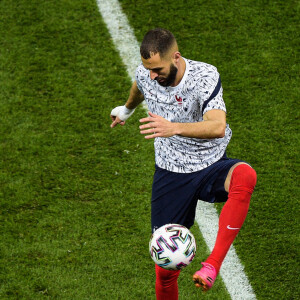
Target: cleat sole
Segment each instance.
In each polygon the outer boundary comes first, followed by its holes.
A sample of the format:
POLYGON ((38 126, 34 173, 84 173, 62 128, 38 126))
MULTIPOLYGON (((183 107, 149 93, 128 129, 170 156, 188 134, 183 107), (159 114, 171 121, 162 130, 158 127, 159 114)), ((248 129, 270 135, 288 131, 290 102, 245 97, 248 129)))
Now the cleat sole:
POLYGON ((205 281, 199 276, 198 275, 194 275, 193 278, 194 283, 197 288, 203 288, 201 289, 205 292, 208 291, 211 287, 207 285, 205 281))

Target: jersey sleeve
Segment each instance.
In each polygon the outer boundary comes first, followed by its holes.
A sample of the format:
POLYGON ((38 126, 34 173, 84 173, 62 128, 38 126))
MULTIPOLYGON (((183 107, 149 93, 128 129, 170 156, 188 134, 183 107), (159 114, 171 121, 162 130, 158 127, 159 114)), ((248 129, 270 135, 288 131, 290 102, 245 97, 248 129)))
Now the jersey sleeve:
POLYGON ((223 98, 223 90, 219 73, 215 71, 205 78, 206 84, 205 82, 206 87, 209 87, 209 90, 207 91, 205 99, 202 105, 202 115, 203 115, 210 110, 217 109, 222 110, 226 112, 226 107, 223 98))
POLYGON ((135 75, 135 81, 136 79, 137 86, 141 93, 144 95, 142 84, 142 83, 145 79, 144 78, 144 72, 143 68, 144 70, 142 63, 137 67, 135 75))

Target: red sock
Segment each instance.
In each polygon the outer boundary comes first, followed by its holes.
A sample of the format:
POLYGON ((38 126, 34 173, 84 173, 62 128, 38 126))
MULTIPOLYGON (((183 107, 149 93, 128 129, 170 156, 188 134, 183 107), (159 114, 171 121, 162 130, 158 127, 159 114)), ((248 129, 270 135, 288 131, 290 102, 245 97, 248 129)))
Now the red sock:
POLYGON ((244 164, 236 166, 232 174, 227 201, 222 209, 219 220, 219 228, 215 245, 213 251, 206 261, 215 267, 218 274, 222 263, 229 249, 245 220, 247 215, 251 196, 253 192, 257 179, 255 170, 248 165, 244 164))
POLYGON ((178 300, 178 288, 177 279, 180 273, 180 270, 176 271, 168 270, 162 268, 157 265, 155 265, 156 277, 156 294, 157 300, 178 300))

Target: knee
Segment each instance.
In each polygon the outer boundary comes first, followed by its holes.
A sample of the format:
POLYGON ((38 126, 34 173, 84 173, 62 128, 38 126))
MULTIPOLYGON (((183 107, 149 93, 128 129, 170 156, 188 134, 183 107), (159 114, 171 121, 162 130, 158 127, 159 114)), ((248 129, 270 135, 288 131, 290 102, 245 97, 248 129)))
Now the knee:
POLYGON ((255 170, 247 164, 239 164, 233 171, 229 190, 231 190, 235 188, 242 188, 246 190, 252 194, 253 191, 255 187, 257 180, 257 175, 255 170))

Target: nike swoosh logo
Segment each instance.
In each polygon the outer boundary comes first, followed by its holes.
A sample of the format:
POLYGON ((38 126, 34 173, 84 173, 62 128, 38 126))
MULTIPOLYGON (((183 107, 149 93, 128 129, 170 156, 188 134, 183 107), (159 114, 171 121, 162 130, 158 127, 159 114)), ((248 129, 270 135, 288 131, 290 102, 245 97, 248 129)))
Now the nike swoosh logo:
POLYGON ((241 228, 234 228, 229 225, 227 225, 227 229, 232 230, 237 230, 241 228))

